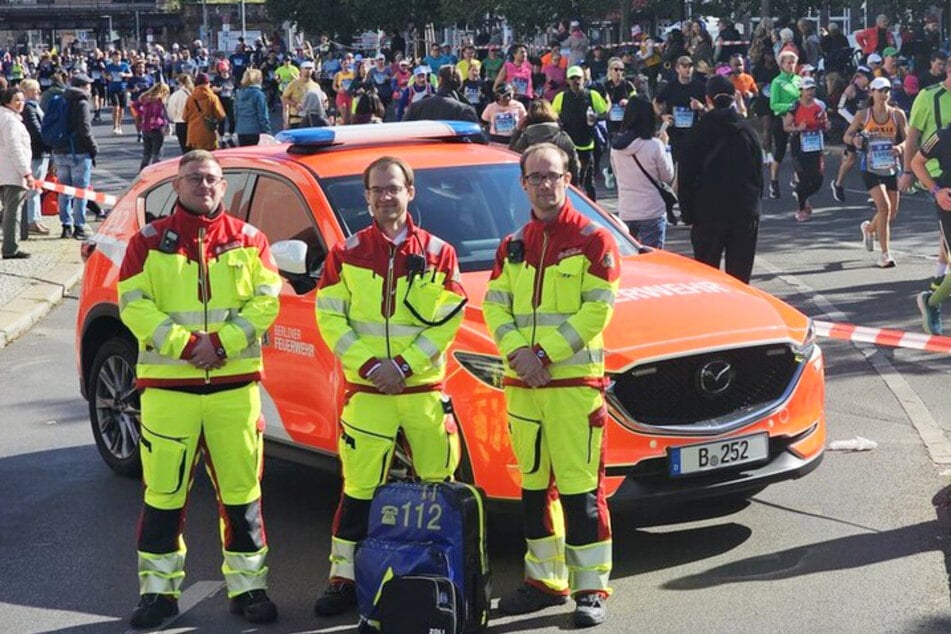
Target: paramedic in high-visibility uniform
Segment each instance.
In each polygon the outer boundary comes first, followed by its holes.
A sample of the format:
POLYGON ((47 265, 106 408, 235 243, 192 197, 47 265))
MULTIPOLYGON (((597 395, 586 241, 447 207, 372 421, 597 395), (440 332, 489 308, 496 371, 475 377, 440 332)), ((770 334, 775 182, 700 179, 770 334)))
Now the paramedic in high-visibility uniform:
POLYGON ((354 579, 354 555, 356 544, 366 536, 370 502, 377 487, 386 481, 400 427, 411 449, 414 471, 424 481, 440 481, 450 477, 457 467, 459 448, 455 424, 444 408, 441 389, 445 371, 445 352, 461 324, 465 295, 454 247, 415 225, 407 209, 415 194, 413 169, 398 157, 380 157, 364 170, 365 197, 374 223, 330 250, 317 292, 316 317, 322 339, 341 361, 346 381, 346 397, 340 420, 339 454, 342 464, 344 486, 332 529, 330 585, 315 603, 316 615, 337 615, 357 607, 354 579))
POLYGON ((186 550, 182 535, 185 503, 199 457, 202 453, 219 501, 224 574, 231 611, 254 623, 274 622, 278 611, 265 592, 268 568, 265 563, 268 550, 261 507, 262 437, 263 423, 258 383, 263 375, 261 337, 278 315, 281 281, 264 233, 226 213, 222 203, 226 185, 219 162, 211 152, 196 150, 183 155, 173 187, 179 199, 172 214, 144 226, 130 241, 120 272, 118 292, 121 319, 138 340, 137 386, 141 391, 141 455, 145 493, 138 538, 140 601, 129 621, 135 627, 152 628, 178 612, 186 550))
POLYGON ((570 206, 566 189, 571 180, 567 155, 554 144, 538 144, 528 149, 521 158, 521 181, 532 206, 530 222, 501 243, 483 304, 485 321, 505 360, 505 389, 510 437, 522 479, 522 498, 527 546, 524 583, 513 595, 502 598, 498 608, 508 614, 522 614, 565 603, 569 593, 576 602, 574 621, 577 626, 594 626, 604 621, 609 576, 612 564, 610 519, 603 486, 604 427, 606 422, 602 333, 611 317, 618 284, 620 262, 617 244, 609 234, 570 206), (558 492, 563 513, 549 487, 553 483, 558 492))

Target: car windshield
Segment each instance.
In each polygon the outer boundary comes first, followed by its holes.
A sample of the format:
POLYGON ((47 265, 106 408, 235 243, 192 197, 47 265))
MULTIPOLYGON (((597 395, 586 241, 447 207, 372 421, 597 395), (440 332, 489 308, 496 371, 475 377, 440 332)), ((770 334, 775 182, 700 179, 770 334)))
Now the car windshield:
MULTIPOLYGON (((530 205, 519 179, 518 164, 496 164, 420 170, 415 172, 416 197, 410 204, 410 211, 415 223, 452 244, 456 248, 461 270, 465 272, 491 270, 496 250, 504 237, 514 232, 528 221, 530 205)), ((364 194, 362 175, 357 175, 322 180, 321 185, 332 206, 346 235, 354 234, 371 223, 364 194)), ((636 246, 627 235, 575 191, 570 189, 570 202, 581 213, 609 231, 617 242, 622 256, 637 253, 636 246)))

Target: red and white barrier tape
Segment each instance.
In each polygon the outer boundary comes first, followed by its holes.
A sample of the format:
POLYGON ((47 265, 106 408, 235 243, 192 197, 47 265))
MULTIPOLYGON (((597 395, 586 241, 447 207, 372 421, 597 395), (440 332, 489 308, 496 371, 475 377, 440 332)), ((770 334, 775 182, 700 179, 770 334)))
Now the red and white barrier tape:
POLYGON ((815 321, 816 334, 823 337, 893 347, 914 349, 947 354, 951 354, 951 337, 945 336, 922 334, 890 329, 865 327, 847 324, 819 321, 815 321))
POLYGON ((89 201, 93 201, 101 205, 112 207, 117 203, 118 198, 117 196, 74 187, 46 181, 36 180, 37 188, 41 188, 59 193, 84 199, 89 201))

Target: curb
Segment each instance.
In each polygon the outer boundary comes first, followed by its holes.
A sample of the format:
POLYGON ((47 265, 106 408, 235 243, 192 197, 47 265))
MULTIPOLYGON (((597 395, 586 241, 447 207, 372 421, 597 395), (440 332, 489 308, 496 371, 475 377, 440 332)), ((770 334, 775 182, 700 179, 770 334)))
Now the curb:
POLYGON ((71 258, 66 258, 45 275, 43 280, 34 279, 29 286, 8 303, 0 308, 0 349, 5 347, 27 331, 59 304, 77 283, 81 280, 83 272, 83 262, 71 258))

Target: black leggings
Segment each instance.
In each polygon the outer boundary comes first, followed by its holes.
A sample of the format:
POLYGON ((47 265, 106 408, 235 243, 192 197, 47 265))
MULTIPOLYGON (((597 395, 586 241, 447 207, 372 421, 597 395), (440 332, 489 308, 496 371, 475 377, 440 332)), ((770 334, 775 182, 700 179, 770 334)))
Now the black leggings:
POLYGON ((781 163, 785 156, 789 139, 789 133, 785 132, 783 128, 783 116, 774 115, 771 123, 772 143, 772 151, 773 157, 776 163, 781 163))
POLYGON ((794 166, 798 178, 798 182, 795 190, 798 196, 800 209, 805 209, 808 198, 820 190, 824 179, 824 160, 821 152, 808 153, 794 152, 794 166))

